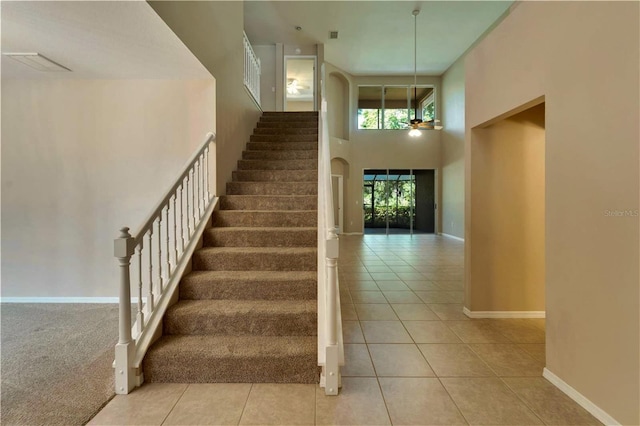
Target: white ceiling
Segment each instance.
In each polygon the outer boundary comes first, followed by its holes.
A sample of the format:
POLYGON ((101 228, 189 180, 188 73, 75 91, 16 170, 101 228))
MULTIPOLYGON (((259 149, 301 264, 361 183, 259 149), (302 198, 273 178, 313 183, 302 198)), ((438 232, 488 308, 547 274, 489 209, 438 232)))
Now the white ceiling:
POLYGON ((244 8, 245 31, 253 45, 266 45, 278 43, 295 46, 325 44, 325 60, 350 73, 357 75, 413 74, 414 36, 414 20, 412 12, 416 8, 422 10, 417 19, 418 48, 417 59, 418 74, 440 75, 489 27, 509 8, 514 1, 272 1, 246 1, 244 8), (329 31, 339 30, 339 39, 329 40, 329 31), (302 27, 301 31, 295 30, 296 25, 302 27))
POLYGON ((68 68, 74 72, 40 72, 9 58, 2 55, 2 78, 40 79, 44 78, 101 79, 202 79, 211 78, 210 74, 145 1, 2 1, 1 6, 2 52, 37 52, 68 68))

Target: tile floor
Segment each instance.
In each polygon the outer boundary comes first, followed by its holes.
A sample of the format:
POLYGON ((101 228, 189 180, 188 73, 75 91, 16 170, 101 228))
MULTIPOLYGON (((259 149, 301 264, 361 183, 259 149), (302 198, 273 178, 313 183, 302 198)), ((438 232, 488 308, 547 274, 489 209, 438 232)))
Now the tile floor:
POLYGON ((463 291, 463 244, 452 239, 431 235, 369 235, 341 237, 339 266, 346 365, 342 370, 343 386, 339 397, 327 397, 317 385, 280 384, 152 384, 144 386, 129 395, 115 397, 89 424, 202 425, 218 424, 271 425, 315 424, 368 425, 388 424, 409 425, 536 425, 598 425, 598 421, 541 376, 545 361, 545 345, 544 320, 471 320, 462 313, 463 291))

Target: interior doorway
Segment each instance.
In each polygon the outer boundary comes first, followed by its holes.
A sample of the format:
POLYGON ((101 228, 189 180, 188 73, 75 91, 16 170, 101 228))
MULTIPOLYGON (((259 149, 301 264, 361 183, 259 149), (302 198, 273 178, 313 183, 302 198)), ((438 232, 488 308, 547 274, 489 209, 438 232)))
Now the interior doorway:
POLYGON ((389 169, 369 169, 364 171, 363 192, 364 227, 365 234, 398 234, 435 233, 435 170, 389 169))
POLYGON ((284 111, 316 111, 316 56, 285 56, 284 59, 285 76, 284 111))

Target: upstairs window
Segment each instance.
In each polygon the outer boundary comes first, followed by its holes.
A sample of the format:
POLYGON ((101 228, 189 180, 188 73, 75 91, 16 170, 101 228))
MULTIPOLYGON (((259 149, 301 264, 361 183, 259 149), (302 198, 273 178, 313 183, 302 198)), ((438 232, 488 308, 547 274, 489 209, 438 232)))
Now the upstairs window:
MULTIPOLYGON (((400 130, 407 129, 407 125, 414 116, 414 93, 413 86, 359 86, 357 123, 358 129, 377 129, 400 130)), ((434 92, 432 87, 418 86, 418 117, 425 121, 433 119, 435 114, 434 92)))

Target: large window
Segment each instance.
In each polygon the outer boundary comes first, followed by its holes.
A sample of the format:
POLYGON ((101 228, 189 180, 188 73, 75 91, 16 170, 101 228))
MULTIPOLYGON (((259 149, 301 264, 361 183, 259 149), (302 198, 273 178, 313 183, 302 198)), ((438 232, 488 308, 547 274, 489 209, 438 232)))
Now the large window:
MULTIPOLYGON (((414 86, 359 86, 358 107, 358 129, 386 129, 395 130, 407 128, 410 120, 414 118, 414 86)), ((434 92, 432 87, 423 87, 417 86, 418 112, 417 117, 425 121, 435 118, 434 92)))

